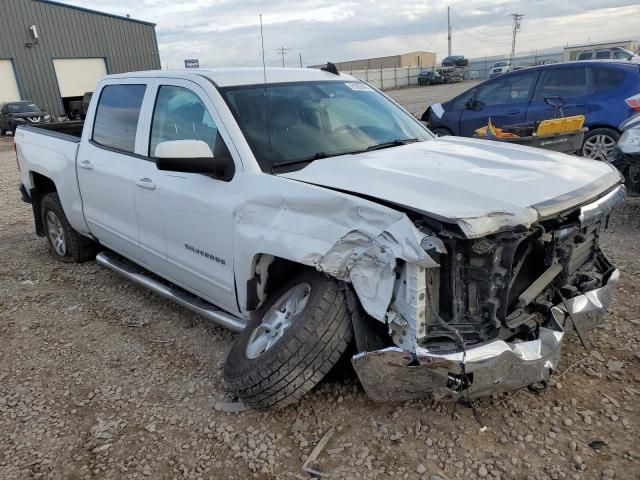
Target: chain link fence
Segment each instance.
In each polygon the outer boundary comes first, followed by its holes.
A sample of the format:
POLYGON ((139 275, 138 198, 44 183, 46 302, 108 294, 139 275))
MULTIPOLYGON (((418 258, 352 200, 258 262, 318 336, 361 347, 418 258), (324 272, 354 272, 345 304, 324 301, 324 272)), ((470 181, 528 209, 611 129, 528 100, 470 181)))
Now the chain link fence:
MULTIPOLYGON (((423 70, 436 70, 443 67, 438 65, 433 67, 418 67, 374 68, 362 70, 347 70, 343 72, 365 81, 382 90, 392 89, 418 85, 418 74, 423 70)), ((489 71, 494 63, 509 60, 509 56, 494 56, 489 57, 470 59, 468 66, 457 69, 463 76, 465 80, 483 80, 489 78, 489 71)), ((513 66, 529 66, 540 62, 553 63, 563 61, 563 52, 543 54, 534 54, 515 57, 512 62, 513 66)))

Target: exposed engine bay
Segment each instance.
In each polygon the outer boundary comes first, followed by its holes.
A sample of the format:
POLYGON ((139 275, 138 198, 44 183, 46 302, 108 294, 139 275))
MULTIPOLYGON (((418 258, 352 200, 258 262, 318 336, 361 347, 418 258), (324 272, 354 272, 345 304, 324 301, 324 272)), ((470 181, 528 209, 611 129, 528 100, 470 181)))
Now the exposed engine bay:
POLYGON ((574 329, 582 340, 582 332, 597 326, 603 318, 620 275, 599 248, 600 231, 607 226, 609 211, 622 200, 625 187, 621 187, 591 204, 538 222, 530 226, 502 231, 482 238, 468 239, 452 225, 446 225, 427 218, 415 220, 415 227, 426 235, 421 245, 439 267, 429 268, 404 263, 398 265, 396 286, 386 321, 394 346, 353 356, 353 364, 369 396, 380 401, 405 399, 431 392, 442 398, 471 398, 546 381, 559 362, 562 340, 566 329, 574 329))
POLYGON ((431 351, 444 353, 459 349, 458 340, 453 330, 457 331, 468 347, 495 339, 509 340, 530 338, 537 328, 545 323, 553 306, 567 299, 602 286, 604 277, 611 274, 613 268, 598 247, 599 232, 603 226, 600 222, 581 228, 570 218, 557 218, 522 231, 506 232, 475 240, 469 240, 451 237, 443 240, 445 252, 428 252, 441 266, 437 269, 431 269, 426 273, 427 303, 424 326, 417 336, 421 346, 428 347, 431 351))

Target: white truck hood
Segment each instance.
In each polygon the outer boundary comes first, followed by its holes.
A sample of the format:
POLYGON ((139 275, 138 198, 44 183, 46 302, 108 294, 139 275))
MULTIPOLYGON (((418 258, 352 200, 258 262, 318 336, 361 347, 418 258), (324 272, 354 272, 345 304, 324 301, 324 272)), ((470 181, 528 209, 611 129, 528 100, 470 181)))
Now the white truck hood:
POLYGON ((284 173, 279 176, 295 180, 374 198, 402 206, 442 221, 457 224, 468 238, 481 237, 505 228, 521 225, 528 227, 534 222, 585 203, 599 196, 621 182, 620 174, 609 164, 554 152, 491 141, 456 137, 441 137, 433 140, 359 154, 345 155, 318 160, 299 171, 284 173))

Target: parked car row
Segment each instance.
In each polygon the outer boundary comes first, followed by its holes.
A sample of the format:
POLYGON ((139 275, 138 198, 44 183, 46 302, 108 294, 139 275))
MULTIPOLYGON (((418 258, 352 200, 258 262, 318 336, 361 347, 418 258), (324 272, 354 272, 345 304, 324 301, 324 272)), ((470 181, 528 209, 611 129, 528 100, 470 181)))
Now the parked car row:
POLYGON ((599 160, 610 159, 620 135, 619 125, 633 114, 640 111, 640 69, 637 64, 621 61, 581 61, 533 67, 504 74, 475 86, 446 102, 429 106, 421 118, 435 134, 472 137, 475 130, 487 124, 489 118, 499 127, 528 122, 537 122, 554 116, 554 109, 545 102, 545 98, 562 97, 566 102, 564 109, 565 115, 584 115, 586 119, 584 127, 588 128, 579 154, 599 160))

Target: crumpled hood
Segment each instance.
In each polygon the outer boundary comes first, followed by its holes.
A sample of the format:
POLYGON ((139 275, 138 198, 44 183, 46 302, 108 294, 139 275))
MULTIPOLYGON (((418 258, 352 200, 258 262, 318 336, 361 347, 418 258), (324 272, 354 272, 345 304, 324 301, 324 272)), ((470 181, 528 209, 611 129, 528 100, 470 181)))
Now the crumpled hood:
POLYGON ((317 160, 301 170, 279 175, 287 178, 376 198, 399 205, 449 223, 456 223, 469 238, 484 236, 506 227, 521 225, 528 227, 537 220, 582 204, 602 194, 621 182, 620 174, 611 166, 605 163, 544 150, 491 141, 456 137, 441 137, 433 140, 364 153, 317 160))

